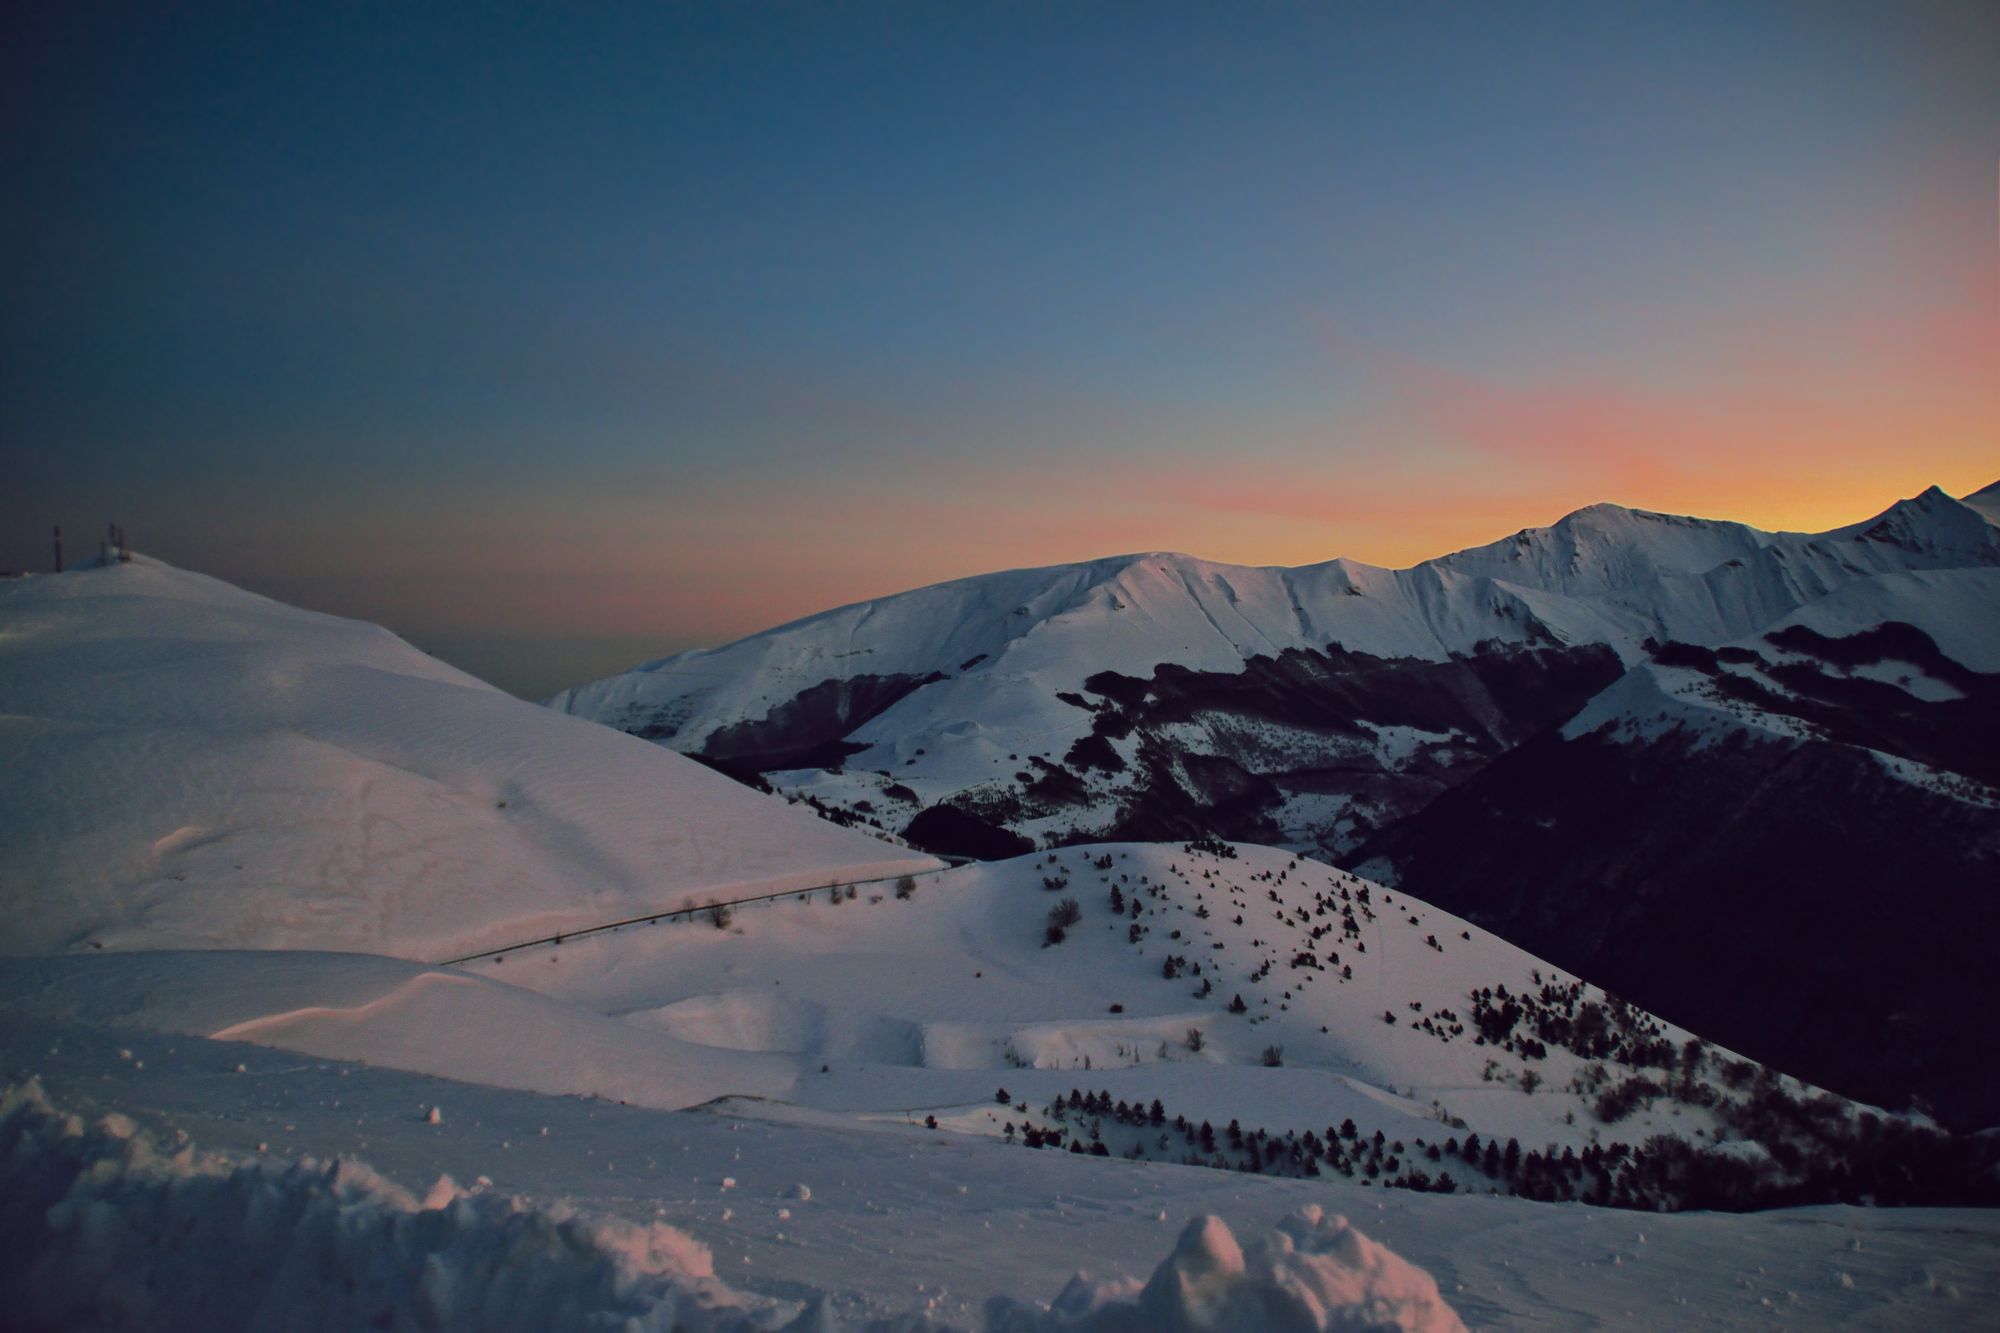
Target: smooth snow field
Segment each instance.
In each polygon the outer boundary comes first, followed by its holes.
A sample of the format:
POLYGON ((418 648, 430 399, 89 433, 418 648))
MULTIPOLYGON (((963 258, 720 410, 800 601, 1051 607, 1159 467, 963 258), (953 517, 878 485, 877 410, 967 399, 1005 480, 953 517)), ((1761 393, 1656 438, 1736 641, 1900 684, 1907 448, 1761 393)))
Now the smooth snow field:
MULTIPOLYGON (((303 613, 143 559, 133 565, 0 585, 0 898, 0 1323, 12 1328, 504 1328, 1113 1331, 1524 1328, 1991 1327, 2000 1290, 2000 1214, 1968 1209, 1823 1208, 1671 1214, 1519 1199, 1454 1145, 1471 1135, 1555 1160, 1670 1141, 1781 1169, 1716 1103, 1654 1091, 1606 1121, 1598 1092, 1634 1075, 1632 1042, 1671 1048, 1684 1085, 1749 1067, 1430 904, 1283 850, 1221 843, 1093 845, 950 869, 714 775, 670 751, 497 694, 373 627, 303 613), (1483 1032, 1477 1010, 1517 999, 1605 1018, 1626 1044, 1585 1055, 1483 1032), (713 900, 754 899, 726 912, 591 929, 713 900)), ((1769 1073, 1755 1083, 1841 1122, 1876 1114, 1769 1073)))

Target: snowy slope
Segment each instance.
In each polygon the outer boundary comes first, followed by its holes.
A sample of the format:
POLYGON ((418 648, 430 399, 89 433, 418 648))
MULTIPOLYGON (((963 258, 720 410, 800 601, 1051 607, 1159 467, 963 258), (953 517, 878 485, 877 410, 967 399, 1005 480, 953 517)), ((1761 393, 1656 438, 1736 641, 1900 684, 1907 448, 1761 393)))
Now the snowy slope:
MULTIPOLYGON (((2000 1234, 1985 1211, 1824 1207, 1752 1215, 1639 1213, 1466 1195, 1494 1184, 1462 1165, 1455 1196, 1388 1188, 1361 1172, 1300 1180, 1009 1145, 998 1125, 1079 1086, 1250 1129, 1353 1119, 1418 1153, 1449 1133, 1425 1098, 1439 1096, 1478 1131, 1579 1145, 1711 1126, 1712 1112, 1663 1097, 1610 1124, 1557 1084, 1566 1052, 1540 1057, 1422 1030, 1470 986, 1535 982, 1535 960, 1441 913, 1378 889, 1339 948, 1352 979, 1261 966, 1289 948, 1330 946, 1273 917, 1364 886, 1279 852, 1127 846, 951 871, 906 899, 788 902, 742 909, 732 930, 664 925, 513 954, 477 974, 533 979, 547 1000, 469 976, 423 986, 466 998, 445 1020, 481 1060, 534 1006, 575 1012, 563 1034, 522 1027, 513 1061, 561 1068, 563 1043, 607 1048, 581 1019, 701 1045, 703 1065, 722 1070, 752 1050, 802 1071, 792 1102, 743 1097, 678 1114, 587 1096, 465 1072, 445 1083, 352 1047, 267 1050, 245 1015, 296 1011, 303 999, 350 1011, 452 973, 320 955, 99 955, 16 963, 0 971, 0 1080, 38 1077, 52 1100, 16 1092, 0 1117, 5 1195, 50 1223, 0 1231, 44 1279, 5 1289, 29 1327, 74 1326, 86 1310, 125 1310, 124 1322, 338 1326, 387 1307, 414 1327, 516 1327, 604 1312, 692 1328, 923 1329, 1325 1328, 1364 1294, 1387 1299, 1427 1272, 1450 1309, 1473 1328, 1840 1325, 1976 1328, 1990 1305, 2000 1234), (1197 1001, 1191 974, 1168 981, 1157 962, 1203 945, 1218 993, 1197 1001), (1085 905, 1070 939, 1040 948, 1043 911, 1066 895, 1085 905), (1313 1207, 1350 1217, 1388 1256, 1342 1240, 1331 1220, 1270 1224, 1313 1207), (1112 928, 1107 891, 1137 886, 1142 939, 1112 928), (1278 1314, 1303 1285, 1320 1293, 1319 1318, 1278 1314), (1211 1036, 1201 1052, 1158 1049, 1194 1024, 1211 1036), (485 1284, 498 1263, 517 1294, 497 1304, 485 1284), (1235 1300, 1253 1302, 1240 1318, 1200 1322, 1235 1300), (1531 1093, 1518 1080, 1531 1064, 1553 1076, 1531 1093), (1260 1048, 1282 1042, 1285 1065, 1264 1067, 1260 1048)), ((421 1028, 385 1014, 348 1035, 397 1046, 421 1028)))
MULTIPOLYGON (((949 1131, 1014 1140, 1016 1128, 1085 1136, 1056 1103, 1075 1088, 1221 1127, 1333 1139, 1336 1125, 1394 1144, 1367 1172, 1382 1183, 1451 1174, 1466 1190, 1508 1190, 1495 1167, 1441 1160, 1432 1149, 1470 1134, 1555 1155, 1669 1136, 1703 1148, 1736 1136, 1746 1160, 1768 1164, 1769 1133, 1744 1128, 1731 1109, 1746 1091, 1690 1097, 1686 1087, 1724 1088, 1734 1057, 1631 1009, 1461 919, 1335 869, 1267 848, 1132 844, 1072 849, 930 876, 911 897, 822 891, 741 907, 729 929, 689 920, 527 947, 444 970, 366 955, 275 950, 89 954, 0 962, 0 1020, 23 1025, 88 1021, 244 1043, 499 1086, 674 1109, 728 1097, 747 1114, 828 1127, 894 1127, 933 1117, 949 1131), (1046 939, 1050 908, 1073 899, 1080 918, 1055 945, 1046 939), (1606 1095, 1631 1082, 1630 1102, 1607 1112, 1606 1095)), ((1165 1140, 1114 1125, 1108 1140, 1119 1155, 1238 1167, 1243 1146, 1165 1140)), ((1326 1156, 1326 1173, 1359 1174, 1366 1152, 1326 1156)), ((1281 1175, 1305 1170, 1303 1158, 1269 1164, 1281 1175)))
MULTIPOLYGON (((1706 1102, 1670 1092, 1679 1077, 1720 1089, 1733 1054, 1704 1045, 1689 1057, 1692 1034, 1627 1008, 1466 921, 1329 867, 1263 847, 1090 846, 958 869, 926 881, 908 901, 877 893, 838 903, 822 893, 743 910, 725 933, 701 924, 650 928, 513 953, 473 969, 701 1047, 782 1056, 797 1073, 785 1118, 820 1124, 936 1121, 955 1132, 995 1136, 1076 1088, 1221 1126, 1328 1135, 1341 1121, 1415 1146, 1383 1174, 1450 1171, 1465 1189, 1504 1189, 1477 1168, 1418 1154, 1468 1133, 1557 1152, 1670 1136, 1696 1146, 1753 1137, 1732 1120, 1736 1091, 1706 1102), (1608 1117, 1598 1110, 1606 1092, 1641 1076, 1661 1083, 1608 1117), (1071 898, 1082 913, 1060 944, 1045 943, 1049 911, 1071 898), (1573 1017, 1593 1007, 1602 1025, 1596 1046, 1568 1037, 1573 1017), (995 1087, 1008 1089, 1013 1105, 995 1105, 995 1087)), ((1176 1162, 1214 1155, 1112 1129, 1113 1151, 1176 1162)))
POLYGON ((922 808, 944 800, 1029 837, 1218 832, 1342 852, 1582 703, 1659 641, 1723 644, 1762 630, 1852 582, 1890 572, 2000 566, 2000 531, 1977 509, 1932 489, 1862 523, 1815 536, 1597 505, 1496 543, 1393 572, 1342 560, 1295 569, 1236 567, 1163 552, 966 579, 838 609, 717 649, 685 653, 556 696, 550 705, 680 749, 777 775, 777 783, 900 829, 922 808), (1228 804, 1167 760, 1188 754, 1224 761, 1238 805, 1202 829, 1199 809, 1228 804), (1154 709, 1105 720, 1102 672, 1151 688, 1154 709), (1281 709, 1232 696, 1282 694, 1281 709))
MULTIPOLYGON (((2000 673, 2000 567, 1888 574, 1858 580, 1799 609, 1765 631, 1725 645, 1716 660, 1703 655, 1643 661, 1562 726, 1562 735, 1573 738, 1608 729, 1621 736, 1636 736, 1679 725, 1714 739, 1734 729, 1747 728, 1790 740, 1829 736, 1828 728, 1782 708, 1800 697, 1799 671, 1836 683, 1869 680, 1895 688, 1916 705, 1962 700, 1964 692, 1948 678, 1958 669, 1985 675, 2000 673), (1825 640, 1843 640, 1867 635, 1890 623, 1911 626, 1936 646, 1936 658, 1922 649, 1919 640, 1868 650, 1866 661, 1823 660, 1786 632, 1798 626, 1825 640), (1732 681, 1748 688, 1729 690, 1732 681)), ((1912 759, 1883 738, 1876 753, 1886 759, 1912 759)))
POLYGON ((787 1096, 796 1080, 792 1061, 689 1043, 484 977, 377 956, 288 950, 121 952, 0 960, 0 1011, 13 1021, 98 1021, 125 1027, 225 1040, 547 1094, 589 1096, 667 1109, 693 1106, 726 1095, 787 1096))
POLYGON ((935 863, 794 811, 656 747, 519 702, 442 664, 375 626, 300 611, 141 557, 130 564, 0 582, 0 904, 10 953, 83 948, 290 947, 357 949, 429 959, 756 887, 775 889, 935 863))
POLYGON ((1596 696, 1561 727, 1533 739, 1352 854, 1354 868, 1450 907, 1703 1033, 1854 1096, 1897 1104, 1918 1096, 1955 1124, 1985 1126, 2000 1119, 2000 1098, 1979 1035, 2000 1019, 1982 953, 2000 916, 2000 624, 2000 570, 1989 566, 1887 573, 1856 578, 1758 633, 1716 646, 1670 643, 1596 696))
POLYGON ((2000 480, 1962 499, 1965 504, 1977 510, 1992 523, 2000 524, 2000 480))

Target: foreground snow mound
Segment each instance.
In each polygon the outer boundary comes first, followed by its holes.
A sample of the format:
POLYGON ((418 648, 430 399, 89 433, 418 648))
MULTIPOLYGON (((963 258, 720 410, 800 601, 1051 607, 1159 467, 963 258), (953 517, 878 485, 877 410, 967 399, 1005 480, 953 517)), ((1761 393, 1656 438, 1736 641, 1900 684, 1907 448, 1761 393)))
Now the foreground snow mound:
MULTIPOLYGON (((588 1217, 562 1205, 544 1208, 503 1194, 465 1193, 445 1176, 421 1199, 356 1160, 243 1160, 195 1150, 180 1133, 169 1143, 113 1112, 90 1124, 57 1108, 33 1079, 0 1092, 0 1301, 10 1328, 601 1329, 734 1333, 782 1328, 875 1333, 933 1328, 923 1317, 841 1318, 822 1295, 804 1305, 742 1293, 717 1280, 709 1248, 673 1226, 588 1217)), ((1428 1275, 1314 1206, 1288 1217, 1246 1253, 1218 1217, 1196 1218, 1148 1283, 1072 1281, 1048 1313, 1005 1297, 988 1302, 989 1333, 1195 1333, 1302 1333, 1306 1330, 1463 1330, 1428 1275)))
POLYGON ((716 1282, 708 1249, 671 1227, 593 1220, 495 1195, 463 1196, 443 1180, 424 1202, 353 1161, 238 1164, 184 1147, 172 1151, 119 1115, 105 1116, 92 1127, 56 1110, 33 1081, 0 1094, 0 1248, 0 1302, 14 1328, 412 1328, 685 1330, 710 1333, 771 1327, 755 1303, 716 1282))
POLYGON ((0 909, 10 922, 4 952, 221 947, 345 949, 433 961, 699 902, 925 869, 934 862, 793 810, 661 749, 517 700, 445 665, 374 625, 301 611, 150 559, 0 584, 0 909))
POLYGON ((1310 1205, 1284 1218, 1271 1234, 1244 1251, 1222 1219, 1206 1215, 1189 1222, 1172 1253, 1136 1293, 1130 1280, 1092 1283, 1079 1275, 1045 1315, 1002 1300, 988 1310, 993 1333, 1230 1333, 1369 1333, 1399 1329, 1411 1333, 1462 1333, 1464 1325, 1443 1300, 1432 1276, 1361 1234, 1343 1218, 1310 1205))

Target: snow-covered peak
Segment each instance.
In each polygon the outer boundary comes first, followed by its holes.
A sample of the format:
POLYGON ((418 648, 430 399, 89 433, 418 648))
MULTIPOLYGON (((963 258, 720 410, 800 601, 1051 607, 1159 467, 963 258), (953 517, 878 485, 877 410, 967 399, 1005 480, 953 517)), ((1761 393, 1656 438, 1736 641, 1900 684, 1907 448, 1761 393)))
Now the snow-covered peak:
POLYGON ((1983 509, 1951 496, 1935 485, 1916 496, 1901 500, 1873 518, 1825 534, 1823 541, 1865 543, 1890 550, 1915 567, 1957 567, 2000 562, 2000 532, 1983 509))
POLYGON ((1748 557, 1778 541, 1777 537, 1739 523, 1670 515, 1602 503, 1575 511, 1549 527, 1525 529, 1498 542, 1441 557, 1435 564, 1461 573, 1476 574, 1569 595, 1600 595, 1649 583, 1669 574, 1699 574, 1731 560, 1748 557))

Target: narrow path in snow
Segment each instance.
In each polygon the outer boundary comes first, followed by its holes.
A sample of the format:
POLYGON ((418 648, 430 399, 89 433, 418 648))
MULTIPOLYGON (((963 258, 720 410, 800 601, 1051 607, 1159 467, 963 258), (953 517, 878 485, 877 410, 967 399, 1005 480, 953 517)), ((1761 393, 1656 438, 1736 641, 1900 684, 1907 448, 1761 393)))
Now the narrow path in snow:
MULTIPOLYGON (((532 939, 439 961, 438 966, 453 966, 513 953, 536 947, 560 945, 565 942, 627 927, 693 919, 718 907, 729 908, 784 899, 805 899, 834 885, 827 885, 711 901, 637 917, 627 918, 532 939)), ((906 874, 915 879, 944 874, 967 861, 939 856, 950 863, 937 869, 912 871, 840 882, 845 888, 900 880, 906 874)))

